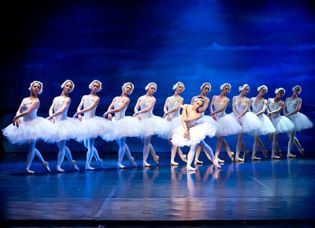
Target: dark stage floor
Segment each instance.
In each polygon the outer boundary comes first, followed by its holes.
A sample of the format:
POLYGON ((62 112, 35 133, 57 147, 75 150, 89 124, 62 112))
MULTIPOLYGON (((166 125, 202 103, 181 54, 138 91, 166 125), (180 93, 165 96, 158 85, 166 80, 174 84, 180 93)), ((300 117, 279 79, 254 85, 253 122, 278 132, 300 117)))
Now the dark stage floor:
MULTIPOLYGON (((199 166, 196 173, 187 173, 184 163, 177 167, 169 167, 169 154, 160 152, 161 160, 160 165, 147 168, 141 166, 141 152, 134 154, 138 162, 138 168, 128 167, 124 170, 116 169, 116 157, 112 154, 109 158, 105 158, 105 169, 98 169, 94 171, 72 171, 66 160, 63 167, 70 172, 58 173, 54 171, 56 163, 52 158, 50 164, 53 173, 46 173, 40 163, 35 159, 32 168, 36 171, 35 175, 24 175, 24 159, 20 157, 5 158, 0 165, 1 210, 2 220, 7 220, 8 224, 17 225, 59 226, 69 224, 80 226, 93 226, 99 224, 124 225, 144 225, 148 223, 159 225, 202 226, 215 225, 222 226, 254 224, 263 227, 264 225, 297 226, 311 227, 314 223, 315 200, 313 195, 315 191, 315 158, 306 158, 274 160, 264 160, 256 162, 232 163, 228 161, 221 169, 215 169, 203 156, 204 166, 199 166)), ((80 168, 84 166, 83 154, 79 164, 80 168)), ((125 164, 130 166, 129 162, 125 160, 125 164)))

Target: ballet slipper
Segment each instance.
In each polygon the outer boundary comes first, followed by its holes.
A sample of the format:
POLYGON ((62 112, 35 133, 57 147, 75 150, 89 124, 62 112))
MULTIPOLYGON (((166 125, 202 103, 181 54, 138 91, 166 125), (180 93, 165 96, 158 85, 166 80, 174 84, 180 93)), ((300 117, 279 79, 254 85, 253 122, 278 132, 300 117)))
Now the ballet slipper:
POLYGON ((251 158, 253 161, 257 160, 261 160, 261 158, 259 157, 254 156, 251 158))
POLYGON ((155 155, 157 156, 154 156, 154 162, 157 164, 155 165, 159 165, 159 156, 155 155))
POLYGON ((281 159, 281 157, 276 155, 272 155, 271 159, 281 159))
POLYGON ((185 153, 182 157, 181 155, 181 159, 182 161, 187 163, 187 155, 185 153))
POLYGON ((265 159, 268 158, 268 151, 267 150, 263 150, 263 154, 265 159))
POLYGON ((97 162, 97 163, 101 168, 105 168, 103 162, 103 160, 102 159, 98 159, 97 162))
POLYGON ((287 158, 296 158, 296 155, 292 154, 293 153, 288 153, 287 156, 287 158))
POLYGON ((131 157, 131 160, 130 160, 133 166, 136 167, 137 167, 137 164, 134 157, 131 157))
POLYGON ((61 172, 61 173, 66 171, 60 167, 62 166, 57 166, 56 170, 58 171, 56 172, 61 172))
POLYGON ((44 167, 46 170, 46 171, 51 172, 51 170, 47 161, 45 161, 42 163, 44 167))
POLYGON ((242 158, 236 157, 235 160, 237 162, 243 162, 246 161, 242 158))
POLYGON ((203 161, 197 160, 195 160, 194 163, 196 165, 202 165, 203 163, 203 161))
POLYGON ((127 167, 121 164, 122 163, 117 163, 117 168, 124 169, 127 167))
POLYGON ((91 171, 96 169, 95 168, 89 165, 86 165, 85 168, 85 170, 91 171))
POLYGON ((216 158, 219 163, 224 163, 225 161, 219 158, 216 158))
POLYGON ((299 151, 302 156, 305 156, 304 148, 303 148, 300 150, 299 151))
POLYGON ((75 170, 80 170, 78 166, 77 165, 76 161, 74 160, 71 161, 71 162, 75 170))
POLYGON ((171 161, 170 165, 173 166, 178 166, 180 164, 174 161, 171 161))
POLYGON ((143 160, 143 166, 146 167, 151 167, 151 164, 150 164, 146 161, 143 160))
POLYGON ((186 167, 187 171, 196 171, 196 168, 191 167, 193 166, 187 165, 186 167))
POLYGON ((219 159, 214 159, 213 164, 216 168, 220 169, 221 167, 221 165, 219 163, 219 159))
POLYGON ((230 151, 227 152, 227 153, 231 161, 234 161, 234 152, 230 151))
POLYGON ((34 174, 36 172, 32 171, 34 170, 26 169, 26 173, 29 174, 34 174))

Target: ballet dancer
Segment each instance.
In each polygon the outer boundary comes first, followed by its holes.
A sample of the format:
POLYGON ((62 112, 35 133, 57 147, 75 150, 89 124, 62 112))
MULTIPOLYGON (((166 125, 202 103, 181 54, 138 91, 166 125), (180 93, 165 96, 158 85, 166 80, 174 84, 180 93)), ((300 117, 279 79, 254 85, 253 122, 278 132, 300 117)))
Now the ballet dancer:
POLYGON ((307 116, 300 112, 300 111, 302 104, 302 100, 299 96, 299 95, 302 91, 302 87, 299 85, 297 85, 292 88, 292 93, 291 97, 286 98, 285 103, 284 113, 286 117, 288 117, 294 124, 295 129, 292 131, 288 133, 289 138, 287 156, 289 158, 294 158, 297 156, 291 153, 294 144, 295 145, 296 145, 301 155, 304 155, 304 150, 296 136, 296 132, 299 131, 313 127, 313 123, 312 122, 307 116))
MULTIPOLYGON (((171 96, 166 99, 164 106, 164 116, 162 117, 171 122, 171 129, 175 129, 180 123, 181 125, 181 117, 180 110, 184 100, 181 94, 185 89, 185 85, 181 82, 178 82, 173 85, 172 89, 174 90, 174 95, 171 96)), ((187 159, 180 148, 174 145, 172 145, 171 150, 171 159, 170 164, 173 166, 177 166, 180 164, 174 160, 177 152, 180 157, 182 161, 187 162, 187 159)), ((170 144, 171 142, 171 137, 169 140, 170 144)), ((170 137, 171 135, 171 131, 170 131, 170 137)))
POLYGON ((216 132, 216 128, 207 121, 200 121, 202 118, 202 113, 197 110, 203 107, 205 102, 204 98, 200 97, 196 97, 190 105, 187 104, 182 106, 182 125, 175 129, 172 136, 171 140, 172 144, 180 147, 185 146, 191 146, 187 158, 187 165, 186 167, 188 171, 196 171, 196 168, 191 166, 194 159, 195 154, 197 145, 200 144, 205 151, 211 159, 216 168, 220 168, 221 167, 217 160, 214 156, 213 152, 210 146, 206 144, 204 140, 207 136, 212 138, 216 132))
POLYGON ((132 93, 134 89, 134 85, 130 82, 125 82, 122 87, 122 94, 114 98, 109 106, 107 111, 105 112, 103 116, 108 119, 113 121, 113 134, 119 147, 118 154, 118 158, 117 167, 122 169, 126 168, 122 163, 123 158, 126 153, 128 158, 131 162, 133 166, 137 166, 134 157, 132 157, 130 150, 126 142, 126 137, 141 137, 141 124, 139 120, 133 117, 125 116, 125 113, 130 102, 130 98, 129 97, 132 93), (114 117, 111 116, 114 114, 114 117))
POLYGON ((49 172, 51 171, 48 163, 43 157, 39 150, 36 147, 36 141, 40 139, 50 143, 55 143, 55 135, 57 134, 57 130, 55 126, 51 122, 44 118, 36 116, 40 105, 40 101, 38 96, 42 93, 43 89, 43 84, 39 81, 34 81, 30 83, 29 91, 30 89, 30 96, 23 99, 13 119, 12 124, 3 129, 3 135, 7 137, 10 143, 17 144, 29 143, 29 149, 27 157, 26 168, 26 174, 34 174, 35 172, 30 169, 34 156, 36 155, 42 163, 45 169, 49 172))
POLYGON ((256 97, 251 98, 251 109, 253 113, 255 113, 262 123, 262 126, 258 129, 253 132, 254 138, 253 148, 252 155, 252 160, 261 160, 261 158, 256 156, 257 146, 258 148, 259 145, 263 152, 265 158, 267 158, 268 154, 262 141, 260 137, 262 135, 266 135, 273 134, 276 130, 271 121, 267 116, 265 113, 267 109, 267 101, 264 97, 265 95, 268 91, 268 87, 266 85, 262 85, 257 88, 258 93, 256 97))
POLYGON ((70 149, 66 146, 66 141, 70 139, 75 139, 77 134, 80 130, 78 120, 73 118, 68 118, 67 115, 68 111, 71 101, 69 94, 73 91, 75 86, 72 80, 65 80, 61 86, 62 90, 61 95, 54 98, 51 106, 49 110, 49 116, 47 119, 52 121, 56 126, 58 130, 57 142, 58 150, 57 171, 62 172, 66 171, 61 167, 65 154, 69 161, 73 166, 75 170, 79 170, 75 160, 73 160, 72 155, 70 149))

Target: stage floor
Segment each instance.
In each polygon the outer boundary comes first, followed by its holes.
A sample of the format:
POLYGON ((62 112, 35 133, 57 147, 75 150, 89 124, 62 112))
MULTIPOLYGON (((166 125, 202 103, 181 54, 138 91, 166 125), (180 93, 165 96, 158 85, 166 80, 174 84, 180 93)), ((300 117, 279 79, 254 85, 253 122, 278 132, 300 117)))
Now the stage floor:
MULTIPOLYGON (((138 167, 132 168, 126 159, 124 163, 129 167, 123 170, 116 168, 116 157, 105 158, 105 169, 97 169, 93 171, 73 171, 66 160, 63 166, 68 172, 60 173, 54 172, 56 161, 50 160, 51 173, 46 173, 36 158, 31 168, 37 172, 33 175, 25 175, 24 170, 25 161, 21 158, 4 160, 0 163, 1 212, 2 220, 25 223, 34 220, 43 224, 50 224, 54 221, 69 221, 90 224, 109 222, 136 221, 140 222, 151 221, 181 221, 187 224, 199 224, 193 222, 210 222, 225 221, 229 222, 274 221, 299 221, 305 224, 313 224, 315 205, 315 158, 306 158, 274 160, 264 160, 256 162, 248 161, 244 163, 231 163, 226 159, 227 163, 223 165, 221 169, 216 169, 203 157, 205 164, 198 167, 197 173, 187 172, 184 163, 177 167, 170 167, 169 162, 169 154, 160 152, 160 166, 154 165, 150 168, 142 168, 141 163, 141 153, 135 153, 138 163, 138 167)), ((78 160, 80 168, 84 168, 84 159, 78 160)))

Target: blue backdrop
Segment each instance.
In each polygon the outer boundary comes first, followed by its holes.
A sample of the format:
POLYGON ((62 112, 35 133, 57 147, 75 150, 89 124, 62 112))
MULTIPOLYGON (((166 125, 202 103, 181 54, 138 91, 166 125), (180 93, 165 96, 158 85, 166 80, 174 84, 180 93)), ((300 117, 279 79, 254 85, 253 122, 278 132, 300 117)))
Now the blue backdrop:
MULTIPOLYGON (((247 83, 251 86, 250 97, 255 96, 257 85, 266 84, 270 90, 266 97, 273 97, 275 88, 282 86, 287 90, 286 96, 291 95, 291 88, 298 83, 304 88, 301 97, 303 101, 302 112, 308 115, 314 123, 315 117, 314 111, 315 101, 313 97, 314 86, 315 28, 314 7, 310 1, 303 0, 289 1, 263 1, 191 0, 146 1, 38 1, 10 1, 6 7, 1 7, 1 95, 3 103, 1 110, 1 127, 8 125, 15 113, 22 98, 29 95, 28 89, 30 81, 39 80, 44 83, 44 91, 40 98, 42 103, 38 114, 46 117, 53 98, 61 93, 60 84, 66 79, 72 79, 77 87, 72 94, 72 103, 68 115, 73 115, 82 95, 89 93, 88 84, 94 79, 102 80, 104 89, 99 93, 101 101, 96 114, 101 115, 107 108, 112 98, 121 93, 121 85, 127 81, 134 82, 135 88, 127 113, 132 114, 137 98, 145 93, 144 86, 151 81, 155 81, 159 86, 156 94, 157 102, 154 113, 162 116, 164 100, 173 93, 171 86, 178 81, 183 81, 186 86, 183 96, 188 103, 192 96, 198 94, 200 85, 206 81, 210 82, 213 88, 208 97, 219 93, 219 85, 225 82, 232 83, 231 97, 238 94, 238 86, 247 83)), ((308 130, 297 134, 306 151, 312 151, 314 144, 313 140, 314 130, 308 130)), ((170 148, 166 141, 154 139, 155 146, 158 151, 168 152, 170 148)), ((116 150, 116 144, 98 141, 100 151, 116 150)), ((10 145, 2 138, 3 149, 9 152, 26 149, 10 145)), ((133 151, 141 151, 141 140, 130 140, 133 151)), ((281 147, 285 150, 287 143, 287 136, 283 135, 281 139, 281 147)), ((73 142, 73 150, 84 150, 81 145, 73 142)), ((236 137, 229 137, 230 143, 234 148, 236 137)), ((247 145, 251 148, 252 138, 246 137, 247 145)), ((208 141, 214 149, 215 139, 208 141)), ((270 148, 269 141, 265 138, 266 146, 270 148)), ((46 146, 45 150, 57 150, 46 146)), ((227 111, 231 111, 231 103, 227 111)))

